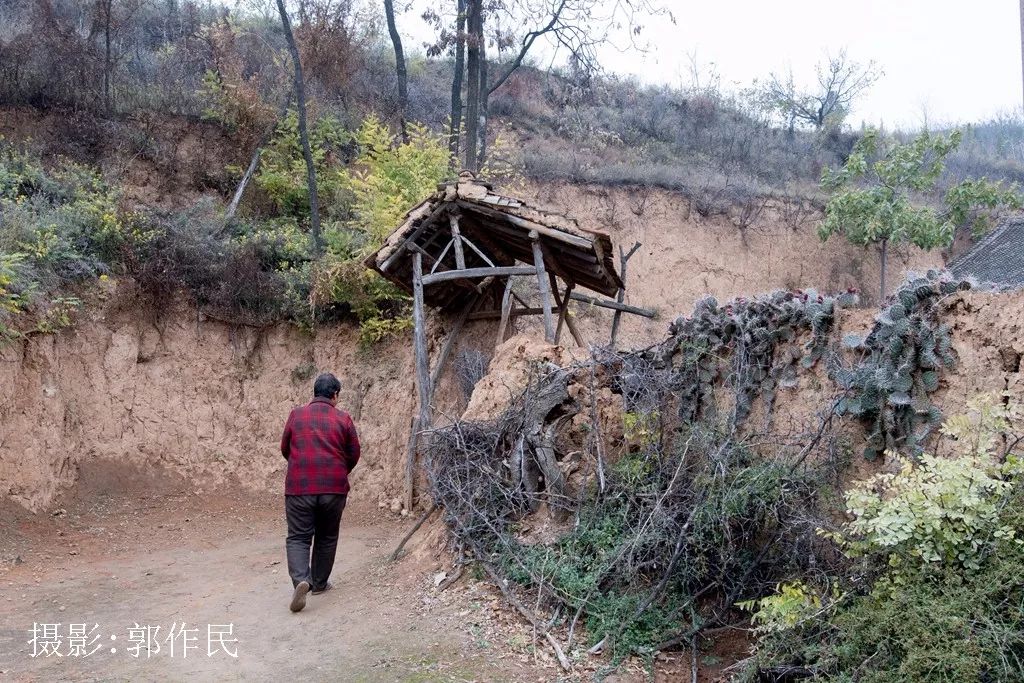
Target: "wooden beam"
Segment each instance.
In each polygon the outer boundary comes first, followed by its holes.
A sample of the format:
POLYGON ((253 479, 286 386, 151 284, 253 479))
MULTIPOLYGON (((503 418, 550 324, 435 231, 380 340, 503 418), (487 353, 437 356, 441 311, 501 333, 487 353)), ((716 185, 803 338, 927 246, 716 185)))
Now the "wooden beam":
POLYGON ((497 335, 496 347, 504 342, 512 304, 512 277, 507 278, 507 279, 502 301, 499 327, 497 335))
POLYGON ((576 325, 574 317, 570 311, 566 311, 565 323, 568 328, 577 345, 581 348, 587 348, 586 344, 582 335, 576 325))
MULTIPOLYGON (((500 309, 491 309, 474 312, 467 318, 471 321, 500 319, 502 312, 500 309)), ((512 306, 508 317, 513 318, 524 316, 539 315, 543 313, 543 308, 539 307, 516 307, 512 306)), ((558 314, 562 311, 557 308, 553 308, 552 312, 558 314)))
POLYGON ((571 300, 578 301, 596 306, 633 314, 652 319, 656 317, 656 311, 624 304, 614 301, 599 299, 575 292, 570 295, 571 300))
POLYGON ((419 430, 429 429, 431 422, 431 415, 430 402, 432 391, 430 383, 429 360, 427 349, 425 322, 422 265, 422 254, 415 252, 413 256, 413 288, 414 300, 413 313, 415 364, 419 402, 419 430))
POLYGON ((551 305, 551 295, 545 267, 543 254, 537 231, 531 231, 530 236, 532 241, 534 262, 544 313, 545 338, 547 342, 554 343, 554 329, 551 305))
POLYGON ((491 276, 500 277, 519 275, 533 275, 536 271, 535 267, 525 266, 509 266, 507 267, 492 267, 470 268, 459 270, 444 271, 427 275, 422 278, 422 285, 425 286, 441 282, 460 279, 483 278, 491 276))
POLYGON ((478 241, 492 254, 501 262, 509 264, 514 264, 517 260, 508 254, 503 248, 496 243, 482 230, 478 230, 475 225, 471 223, 467 226, 473 237, 473 240, 478 241))
POLYGON ((462 270, 466 269, 465 255, 464 253, 462 239, 459 227, 459 214, 452 212, 449 217, 450 221, 450 227, 452 238, 452 242, 455 251, 456 265, 457 269, 462 270))
POLYGON ((393 262, 403 254, 410 244, 415 244, 415 240, 429 227, 438 219, 445 209, 444 203, 441 203, 438 207, 428 214, 406 239, 391 253, 379 267, 382 272, 387 272, 393 262))
POLYGON ((491 258, 475 245, 472 241, 467 238, 463 236, 461 239, 468 246, 484 261, 489 265, 493 267, 495 264, 491 258))
MULTIPOLYGON (((433 264, 430 271, 431 274, 435 273, 437 269, 440 265, 455 241, 453 237, 444 248, 433 264)), ((415 249, 414 250, 429 256, 426 251, 414 244, 415 249)))
POLYGON ((496 278, 495 276, 488 276, 483 279, 476 287, 477 292, 481 294, 489 287, 492 285, 496 278))

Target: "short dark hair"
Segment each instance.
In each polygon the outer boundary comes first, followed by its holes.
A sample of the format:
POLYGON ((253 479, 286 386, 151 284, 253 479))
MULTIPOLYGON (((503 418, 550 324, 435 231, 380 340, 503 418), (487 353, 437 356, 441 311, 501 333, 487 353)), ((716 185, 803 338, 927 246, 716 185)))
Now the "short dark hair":
POLYGON ((332 399, 338 395, 341 389, 341 383, 332 373, 323 373, 316 378, 313 389, 314 397, 320 397, 332 399))

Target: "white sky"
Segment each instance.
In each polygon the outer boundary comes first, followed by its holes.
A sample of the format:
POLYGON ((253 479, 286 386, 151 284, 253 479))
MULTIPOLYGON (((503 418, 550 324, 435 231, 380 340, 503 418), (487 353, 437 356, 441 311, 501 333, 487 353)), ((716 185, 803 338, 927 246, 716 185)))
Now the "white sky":
MULTIPOLYGON (((605 50, 602 60, 608 70, 622 74, 632 74, 649 83, 690 84, 691 54, 705 70, 713 65, 726 89, 738 89, 773 70, 781 72, 791 67, 799 83, 813 81, 815 63, 823 60, 825 53, 845 49, 851 59, 861 62, 876 61, 885 74, 857 104, 848 122, 857 126, 861 121, 915 129, 923 124, 925 110, 930 124, 975 122, 997 114, 1020 113, 1022 97, 1019 6, 1017 0, 864 0, 841 2, 826 0, 662 0, 675 16, 676 24, 660 18, 646 25, 643 35, 651 48, 645 53, 605 50)), ((428 32, 417 10, 401 15, 401 30, 417 47, 428 32)))

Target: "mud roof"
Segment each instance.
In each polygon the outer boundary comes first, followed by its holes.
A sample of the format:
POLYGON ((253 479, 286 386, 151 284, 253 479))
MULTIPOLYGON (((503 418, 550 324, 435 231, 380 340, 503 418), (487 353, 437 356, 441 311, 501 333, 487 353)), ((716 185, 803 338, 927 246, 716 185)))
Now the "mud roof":
POLYGON ((614 296, 622 285, 614 265, 611 239, 607 233, 581 226, 574 218, 529 205, 518 199, 497 194, 489 184, 475 180, 471 174, 463 173, 456 182, 439 185, 437 192, 409 211, 402 224, 395 229, 377 252, 366 259, 365 264, 407 292, 413 292, 413 256, 420 253, 426 281, 433 282, 424 292, 425 303, 438 308, 457 308, 484 287, 502 287, 509 276, 522 274, 516 263, 535 264, 535 244, 539 245, 547 270, 564 281, 609 296, 614 296), (494 275, 482 282, 458 277, 460 271, 481 273, 488 268, 494 275))
POLYGON ((1016 216, 1002 221, 996 228, 950 265, 949 270, 959 277, 973 276, 982 282, 988 282, 1017 289, 1024 288, 1024 216, 1016 216))

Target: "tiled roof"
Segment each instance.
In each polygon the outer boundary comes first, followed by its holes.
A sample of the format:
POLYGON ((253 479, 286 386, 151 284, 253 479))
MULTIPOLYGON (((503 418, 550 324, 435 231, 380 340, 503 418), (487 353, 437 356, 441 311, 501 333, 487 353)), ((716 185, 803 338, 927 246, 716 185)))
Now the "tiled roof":
POLYGON ((1005 220, 964 254, 949 265, 949 269, 955 276, 962 277, 972 276, 981 281, 1018 288, 1024 288, 1024 216, 1005 220))

